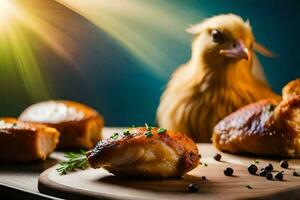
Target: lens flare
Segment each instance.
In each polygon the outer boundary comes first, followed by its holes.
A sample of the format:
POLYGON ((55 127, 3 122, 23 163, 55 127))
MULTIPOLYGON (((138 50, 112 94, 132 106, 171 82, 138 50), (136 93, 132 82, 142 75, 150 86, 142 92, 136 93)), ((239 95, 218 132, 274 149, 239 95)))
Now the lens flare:
POLYGON ((156 1, 133 0, 86 0, 82 1, 74 0, 55 0, 77 13, 78 13, 107 33, 116 40, 134 56, 144 63, 149 70, 159 76, 168 76, 170 70, 175 69, 178 55, 174 55, 174 51, 166 48, 166 43, 178 43, 186 45, 188 47, 190 42, 187 38, 187 34, 183 31, 191 23, 204 17, 200 14, 198 10, 188 7, 188 14, 185 9, 181 9, 186 5, 179 3, 174 4, 163 1, 155 2, 156 1))
MULTIPOLYGON (((58 18, 61 24, 65 18, 66 19, 65 13, 58 9, 57 3, 52 1, 20 0, 0 0, 0 74, 1 82, 5 83, 9 83, 22 86, 22 89, 25 89, 29 99, 32 101, 37 101, 49 98, 49 85, 47 75, 43 74, 43 60, 38 58, 37 49, 32 43, 32 41, 36 42, 38 40, 50 48, 56 54, 64 60, 66 64, 75 68, 74 55, 79 46, 59 27, 54 25, 58 18)), ((60 5, 64 11, 69 10, 60 5)))
POLYGON ((12 84, 17 81, 21 81, 23 87, 27 92, 29 98, 33 100, 37 100, 45 98, 48 96, 46 87, 41 73, 33 51, 27 38, 20 26, 14 15, 17 10, 15 6, 10 1, 4 0, 0 0, 0 27, 1 25, 0 34, 0 71, 1 83, 12 84))

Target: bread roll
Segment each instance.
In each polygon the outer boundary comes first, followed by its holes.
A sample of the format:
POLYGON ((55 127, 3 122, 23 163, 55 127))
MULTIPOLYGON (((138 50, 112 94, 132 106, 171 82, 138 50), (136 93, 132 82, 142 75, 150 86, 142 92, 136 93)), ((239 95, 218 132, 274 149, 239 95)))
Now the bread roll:
POLYGON ((30 106, 21 113, 19 120, 27 122, 35 122, 44 124, 52 127, 57 129, 61 134, 59 140, 58 149, 79 149, 77 148, 89 149, 93 147, 101 138, 101 130, 104 124, 103 119, 95 110, 85 105, 76 102, 70 101, 56 101, 52 100, 38 103, 30 106))

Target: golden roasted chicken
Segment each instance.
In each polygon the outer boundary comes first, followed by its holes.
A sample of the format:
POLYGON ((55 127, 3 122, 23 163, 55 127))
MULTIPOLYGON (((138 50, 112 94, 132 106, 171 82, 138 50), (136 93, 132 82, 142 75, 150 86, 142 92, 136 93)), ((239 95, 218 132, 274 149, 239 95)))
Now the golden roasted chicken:
POLYGON ((53 152, 58 142, 59 138, 59 133, 56 129, 42 125, 33 123, 29 123, 21 122, 13 118, 0 118, 0 151, 2 152, 0 155, 0 162, 26 162, 38 160, 45 160, 49 154, 53 152))
POLYGON ((218 149, 232 153, 249 153, 257 155, 285 157, 300 157, 300 78, 287 84, 283 89, 283 99, 280 103, 273 99, 262 100, 244 107, 226 117, 217 124, 214 129, 213 142, 218 149))
POLYGON ((80 148, 89 149, 93 147, 101 138, 101 130, 104 124, 103 119, 95 110, 85 105, 76 102, 70 101, 55 101, 50 101, 42 102, 32 105, 22 112, 19 118, 19 120, 27 122, 35 122, 44 124, 52 127, 57 129, 61 134, 59 140, 58 148, 63 149, 69 149, 80 148))
POLYGON ((98 168, 102 167, 106 169, 110 172, 116 175, 131 176, 138 176, 154 178, 179 177, 183 175, 197 166, 199 162, 199 158, 197 146, 190 138, 183 134, 178 132, 167 131, 166 129, 160 128, 139 127, 130 129, 120 134, 116 133, 110 138, 99 142, 95 148, 87 153, 87 157, 91 167, 98 168))

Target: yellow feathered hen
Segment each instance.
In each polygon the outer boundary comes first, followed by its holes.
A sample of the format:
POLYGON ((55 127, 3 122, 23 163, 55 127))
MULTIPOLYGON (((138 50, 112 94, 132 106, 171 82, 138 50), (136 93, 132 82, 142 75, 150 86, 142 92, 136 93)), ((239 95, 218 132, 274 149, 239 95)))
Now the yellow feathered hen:
POLYGON ((184 132, 197 142, 210 142, 213 128, 217 122, 232 112, 245 105, 266 98, 272 98, 280 100, 280 97, 271 90, 265 80, 263 70, 259 65, 255 56, 253 49, 267 56, 271 54, 268 50, 255 42, 255 39, 248 21, 244 22, 241 17, 231 14, 214 16, 186 30, 196 36, 192 44, 192 52, 191 59, 185 64, 181 66, 175 71, 162 96, 161 100, 157 113, 157 119, 160 126, 177 131, 184 132))

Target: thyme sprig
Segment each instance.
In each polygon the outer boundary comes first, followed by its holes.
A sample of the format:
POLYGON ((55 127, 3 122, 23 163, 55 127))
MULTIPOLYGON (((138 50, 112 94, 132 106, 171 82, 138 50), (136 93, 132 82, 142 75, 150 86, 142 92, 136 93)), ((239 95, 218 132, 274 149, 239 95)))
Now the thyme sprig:
POLYGON ((82 150, 78 153, 69 152, 64 155, 64 157, 68 160, 64 161, 63 161, 59 164, 60 166, 56 169, 59 174, 62 175, 66 174, 69 172, 75 171, 77 169, 82 169, 80 170, 86 169, 89 165, 87 161, 86 152, 83 150, 82 150))

